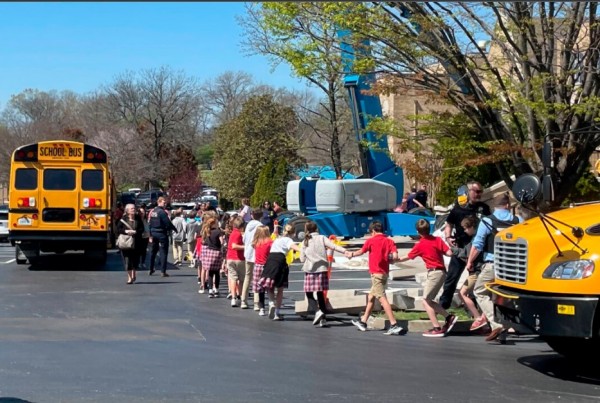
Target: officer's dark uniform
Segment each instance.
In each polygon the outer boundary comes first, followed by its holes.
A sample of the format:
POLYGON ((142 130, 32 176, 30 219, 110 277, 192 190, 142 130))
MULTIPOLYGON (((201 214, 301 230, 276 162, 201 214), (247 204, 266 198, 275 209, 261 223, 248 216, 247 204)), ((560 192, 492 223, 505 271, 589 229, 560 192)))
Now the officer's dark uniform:
POLYGON ((152 245, 149 275, 153 274, 155 263, 157 253, 160 251, 160 269, 164 276, 166 273, 167 259, 169 247, 169 231, 177 231, 176 227, 173 225, 164 209, 158 206, 153 209, 149 215, 149 224, 150 234, 152 238, 152 245))

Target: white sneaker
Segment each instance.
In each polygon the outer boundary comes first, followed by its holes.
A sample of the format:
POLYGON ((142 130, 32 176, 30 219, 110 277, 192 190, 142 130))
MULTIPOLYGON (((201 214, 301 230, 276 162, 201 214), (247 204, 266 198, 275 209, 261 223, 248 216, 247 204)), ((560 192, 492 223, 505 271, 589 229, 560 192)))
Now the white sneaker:
POLYGON ((320 321, 318 326, 321 327, 325 327, 326 325, 326 320, 324 316, 320 321))
POLYGON ((244 301, 242 302, 241 303, 241 309, 247 309, 249 308, 246 302, 244 301))
POLYGON ((269 303, 268 315, 269 319, 274 319, 275 315, 275 308, 274 304, 269 303))
POLYGON ((218 289, 214 289, 213 287, 213 296, 218 297, 219 297, 219 291, 218 289))
POLYGON ((255 311, 259 311, 261 309, 258 305, 254 305, 254 306, 253 310, 255 311))
POLYGON ((266 316, 266 314, 264 308, 260 308, 259 311, 259 316, 266 316))
POLYGON ((205 289, 203 288, 199 289, 198 292, 199 294, 203 294, 205 293, 205 289))
POLYGON ((313 325, 317 325, 325 315, 324 311, 318 310, 315 315, 313 322, 313 325))
POLYGON ((210 289, 208 293, 210 297, 211 296, 214 295, 214 289, 210 289))
POLYGON ((273 319, 273 321, 283 321, 283 317, 282 315, 278 315, 276 313, 273 319))
POLYGON ((238 305, 237 306, 237 301, 236 299, 232 299, 231 302, 231 306, 233 307, 237 307, 238 305))

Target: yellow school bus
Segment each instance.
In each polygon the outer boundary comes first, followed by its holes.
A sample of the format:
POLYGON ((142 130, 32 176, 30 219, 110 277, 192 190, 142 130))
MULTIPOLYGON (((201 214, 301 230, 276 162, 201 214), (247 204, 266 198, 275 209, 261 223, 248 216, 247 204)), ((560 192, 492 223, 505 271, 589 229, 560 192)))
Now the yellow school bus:
POLYGON ((9 238, 15 245, 17 263, 25 264, 27 260, 33 265, 39 258, 41 252, 63 253, 68 250, 82 250, 89 256, 104 262, 106 258, 107 248, 111 240, 111 220, 115 194, 106 152, 98 147, 74 141, 57 140, 40 142, 19 147, 12 154, 9 185, 9 238))

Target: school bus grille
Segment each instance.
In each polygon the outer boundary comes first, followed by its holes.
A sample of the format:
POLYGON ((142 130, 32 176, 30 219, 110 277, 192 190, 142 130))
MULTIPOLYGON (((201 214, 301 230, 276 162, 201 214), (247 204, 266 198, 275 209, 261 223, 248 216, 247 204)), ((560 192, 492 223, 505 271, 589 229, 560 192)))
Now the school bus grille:
POLYGON ((524 239, 519 239, 513 242, 507 242, 496 239, 494 246, 494 268, 496 278, 505 281, 520 284, 526 284, 527 264, 528 248, 527 243, 524 239))

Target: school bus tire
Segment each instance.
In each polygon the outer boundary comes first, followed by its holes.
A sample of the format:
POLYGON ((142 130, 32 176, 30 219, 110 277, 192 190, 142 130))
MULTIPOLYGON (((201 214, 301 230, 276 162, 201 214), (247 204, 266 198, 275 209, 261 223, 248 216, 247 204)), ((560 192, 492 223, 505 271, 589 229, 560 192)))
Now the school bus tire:
POLYGON ((600 338, 597 337, 589 339, 576 338, 572 337, 545 337, 544 340, 554 351, 562 355, 568 359, 574 360, 580 362, 584 362, 587 357, 596 356, 600 353, 600 338))

